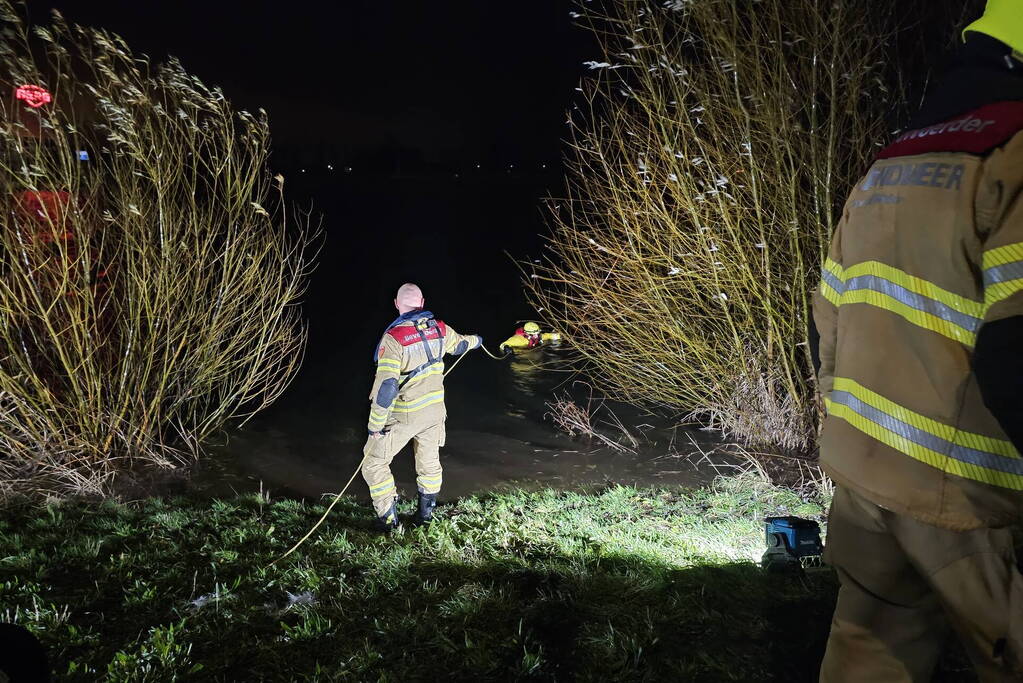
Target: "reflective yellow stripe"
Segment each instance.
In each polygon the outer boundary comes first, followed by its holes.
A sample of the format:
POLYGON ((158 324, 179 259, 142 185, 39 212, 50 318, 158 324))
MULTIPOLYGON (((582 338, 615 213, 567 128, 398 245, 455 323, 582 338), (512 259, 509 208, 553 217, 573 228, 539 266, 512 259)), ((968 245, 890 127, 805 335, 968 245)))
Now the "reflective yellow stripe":
POLYGON ((444 370, 443 366, 439 364, 422 373, 415 376, 404 385, 407 387, 415 385, 423 379, 427 377, 439 375, 443 375, 444 370))
POLYGON ((829 257, 825 259, 824 269, 833 274, 842 281, 844 278, 844 273, 843 268, 840 264, 829 257))
POLYGON ((822 275, 821 288, 821 292, 825 299, 837 307, 841 304, 841 291, 844 280, 843 269, 839 264, 830 258, 826 258, 822 275))
POLYGON ((845 268, 829 258, 825 263, 822 275, 821 291, 823 296, 836 306, 859 303, 871 305, 893 313, 916 325, 972 347, 985 312, 985 304, 953 293, 925 280, 911 275, 901 270, 876 261, 868 261, 845 268))
POLYGON ((433 477, 429 478, 421 476, 417 477, 418 481, 424 483, 440 483, 442 480, 442 476, 438 475, 437 477, 433 477))
POLYGON ((884 278, 893 282, 906 289, 944 304, 955 310, 974 317, 982 317, 984 308, 983 304, 944 289, 926 280, 911 275, 901 270, 876 261, 869 261, 849 267, 844 270, 844 281, 863 275, 872 275, 884 278))
POLYGON ((846 293, 841 297, 841 305, 859 303, 871 305, 886 310, 899 316, 917 326, 940 334, 945 337, 971 347, 975 344, 976 336, 974 332, 953 324, 938 317, 911 307, 889 296, 870 290, 858 290, 846 293))
POLYGON ((905 408, 873 391, 848 378, 836 377, 833 385, 835 391, 847 391, 871 406, 897 419, 952 443, 986 451, 1008 457, 1019 458, 1020 454, 1009 441, 984 436, 963 431, 905 408))
POLYGON ((379 499, 389 495, 396 491, 396 487, 392 485, 386 490, 374 493, 371 493, 371 499, 379 499))
POLYGON ((370 488, 371 497, 377 498, 390 492, 396 488, 395 486, 393 476, 381 483, 370 488))
POLYGON ((371 410, 369 419, 371 423, 383 423, 387 419, 389 412, 385 409, 381 410, 375 408, 371 410))
POLYGON ((380 359, 377 364, 376 373, 379 374, 392 374, 396 375, 400 374, 400 369, 401 365, 399 361, 388 359, 380 359))
POLYGON ((992 306, 1018 293, 1023 290, 1023 278, 996 284, 990 286, 985 289, 985 298, 988 306, 992 306))
POLYGON ((985 251, 982 256, 982 268, 985 270, 995 267, 1023 260, 1023 243, 1016 243, 985 251))
POLYGON ((841 303, 841 297, 837 291, 830 285, 826 281, 822 281, 821 286, 821 293, 825 299, 835 306, 838 307, 841 303))
POLYGON ((976 481, 1017 490, 1023 490, 1023 459, 1010 441, 963 431, 920 414, 899 405, 847 378, 836 378, 833 391, 827 402, 828 415, 845 421, 853 427, 879 441, 919 461, 943 471, 976 481))
POLYGON ((413 400, 407 401, 395 401, 395 407, 401 406, 402 407, 410 407, 418 404, 426 400, 438 397, 442 397, 444 393, 444 390, 438 390, 426 394, 413 400))
POLYGON ((432 405, 443 402, 444 398, 444 390, 438 390, 427 394, 413 401, 396 401, 394 405, 393 412, 400 413, 411 413, 432 405))
POLYGON ((990 250, 984 253, 982 258, 983 276, 985 287, 985 303, 989 307, 1023 291, 1023 243, 1017 243, 990 250))

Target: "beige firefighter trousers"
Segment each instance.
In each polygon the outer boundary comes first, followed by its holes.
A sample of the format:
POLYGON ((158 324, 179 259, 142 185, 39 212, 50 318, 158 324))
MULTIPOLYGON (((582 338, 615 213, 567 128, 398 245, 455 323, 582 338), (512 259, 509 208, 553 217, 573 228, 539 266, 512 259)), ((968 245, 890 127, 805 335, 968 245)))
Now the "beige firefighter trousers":
POLYGON ((1023 681, 1023 577, 1017 569, 1011 530, 984 528, 960 533, 932 526, 881 508, 849 490, 837 486, 829 518, 825 559, 838 570, 841 586, 819 679, 824 683, 929 682, 950 625, 965 646, 981 681, 1023 681))
POLYGON ((413 441, 418 491, 425 493, 438 493, 442 482, 442 470, 439 457, 439 450, 445 443, 445 425, 443 421, 422 425, 414 422, 408 423, 396 423, 388 426, 384 435, 375 439, 370 437, 365 445, 362 473, 368 485, 375 510, 379 517, 385 517, 397 495, 395 484, 390 468, 390 464, 395 455, 402 450, 409 441, 413 441))

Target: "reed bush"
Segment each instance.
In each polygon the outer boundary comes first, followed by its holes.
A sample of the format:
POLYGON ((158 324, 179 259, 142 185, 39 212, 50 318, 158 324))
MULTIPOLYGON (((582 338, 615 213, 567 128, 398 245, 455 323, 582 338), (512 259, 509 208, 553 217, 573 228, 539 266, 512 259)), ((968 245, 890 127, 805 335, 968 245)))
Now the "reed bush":
POLYGON ((0 77, 13 95, 0 99, 0 394, 0 491, 104 492, 116 472, 141 462, 170 468, 198 454, 204 441, 230 419, 248 417, 276 399, 299 365, 305 334, 297 305, 308 272, 310 234, 308 218, 285 210, 282 178, 270 179, 267 164, 270 141, 266 114, 235 110, 218 89, 206 86, 174 60, 155 66, 109 32, 69 24, 56 12, 50 26, 28 26, 13 3, 1 1, 0 77), (13 96, 16 87, 26 84, 44 86, 53 100, 36 108, 13 96))
POLYGON ((550 200, 549 260, 525 266, 531 301, 552 326, 563 330, 599 384, 609 393, 703 419, 747 445, 807 452, 812 447, 820 414, 807 342, 810 293, 818 282, 820 264, 847 192, 891 127, 909 108, 909 91, 902 86, 906 72, 925 74, 936 45, 948 42, 954 21, 933 27, 917 23, 901 34, 894 30, 914 17, 955 16, 951 3, 868 3, 849 0, 618 0, 600 5, 582 3, 576 16, 599 40, 602 57, 586 64, 593 70, 568 118, 570 136, 566 196, 550 200))

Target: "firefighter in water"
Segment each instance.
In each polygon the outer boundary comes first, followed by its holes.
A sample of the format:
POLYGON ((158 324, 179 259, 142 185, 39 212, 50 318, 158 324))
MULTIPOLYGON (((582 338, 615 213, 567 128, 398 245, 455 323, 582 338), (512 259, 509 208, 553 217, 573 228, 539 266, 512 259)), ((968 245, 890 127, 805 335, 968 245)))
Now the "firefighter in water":
POLYGON ((381 530, 388 531, 398 526, 396 488, 390 469, 391 460, 409 441, 413 441, 419 499, 415 522, 422 524, 430 523, 442 481, 439 451, 445 440, 445 411, 443 379, 445 354, 461 355, 482 345, 482 338, 477 335, 462 336, 424 309, 425 301, 420 288, 413 284, 403 284, 394 302, 400 315, 385 331, 375 355, 376 373, 370 398, 371 402, 368 426, 369 437, 365 447, 362 473, 368 485, 381 530))
POLYGON ((545 344, 557 344, 562 340, 559 332, 542 333, 539 325, 534 322, 528 322, 516 330, 514 334, 503 342, 499 348, 502 352, 533 349, 545 344))
POLYGON ((531 349, 540 346, 542 343, 540 326, 534 322, 527 322, 523 326, 516 329, 513 335, 506 340, 500 345, 499 350, 504 351, 514 349, 531 349))
POLYGON ((821 462, 837 486, 829 518, 826 558, 837 569, 841 585, 820 681, 929 681, 948 627, 957 631, 982 681, 1023 681, 1023 579, 1014 556, 1011 529, 1023 516, 1023 107, 1023 0, 989 0, 984 17, 967 27, 960 63, 929 96, 910 127, 885 149, 851 193, 831 245, 813 307, 820 338, 819 378, 828 413, 821 437, 821 462))

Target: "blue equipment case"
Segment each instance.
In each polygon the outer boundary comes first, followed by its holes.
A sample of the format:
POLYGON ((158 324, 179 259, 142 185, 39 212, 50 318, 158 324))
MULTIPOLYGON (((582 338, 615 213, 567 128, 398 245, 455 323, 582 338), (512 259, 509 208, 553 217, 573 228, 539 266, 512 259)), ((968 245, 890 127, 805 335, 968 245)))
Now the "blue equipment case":
POLYGON ((761 560, 762 566, 769 569, 778 569, 801 566, 803 558, 819 557, 823 551, 819 525, 813 521, 790 516, 783 517, 769 517, 765 519, 765 538, 767 549, 761 560))

